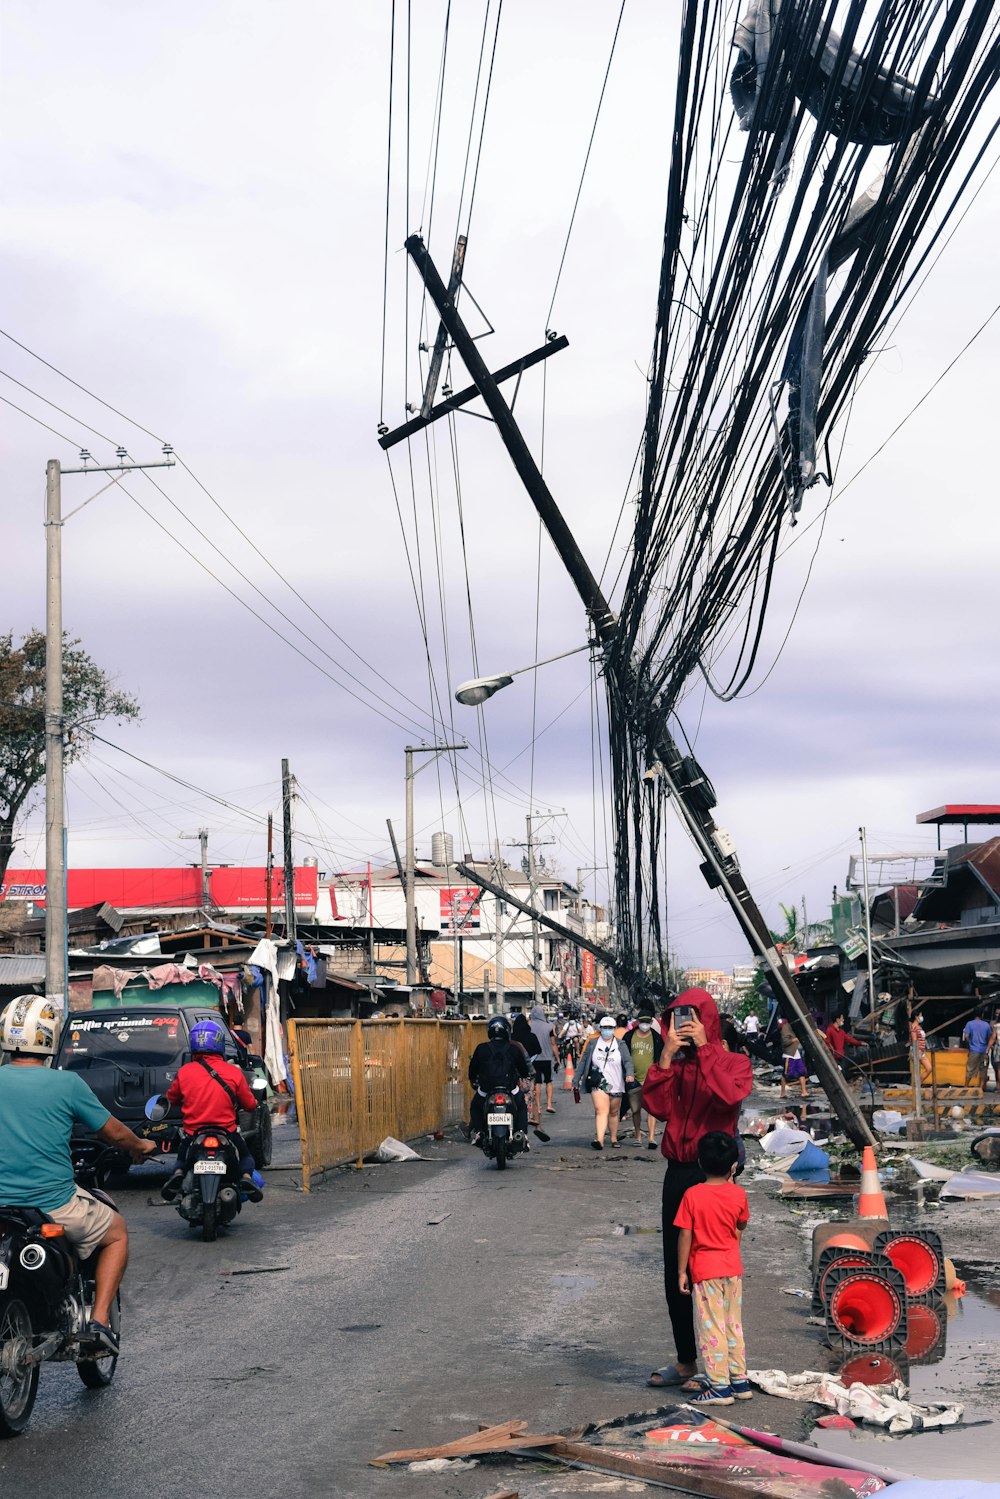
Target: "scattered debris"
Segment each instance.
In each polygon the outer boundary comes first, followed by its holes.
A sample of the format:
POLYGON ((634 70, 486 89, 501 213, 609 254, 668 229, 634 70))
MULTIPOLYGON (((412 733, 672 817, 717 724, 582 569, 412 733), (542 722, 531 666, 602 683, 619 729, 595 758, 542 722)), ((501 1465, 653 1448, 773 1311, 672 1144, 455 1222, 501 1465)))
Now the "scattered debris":
POLYGON ((477 1460, 436 1458, 427 1460, 411 1462, 407 1465, 410 1472, 438 1473, 446 1471, 469 1470, 476 1468, 478 1464, 477 1460))
POLYGON ((850 1430, 856 1429, 856 1423, 849 1416, 834 1413, 819 1418, 815 1425, 825 1429, 850 1430))
POLYGON ((337 1331, 344 1333, 353 1333, 368 1332, 380 1329, 383 1325, 380 1323, 368 1323, 364 1324, 353 1324, 339 1327, 337 1331))
POLYGON ((224 1277, 235 1276, 261 1275, 284 1272, 290 1269, 290 1265, 278 1265, 280 1266, 250 1267, 220 1271, 220 1275, 224 1277))
POLYGON ((1000 1199, 1000 1176, 984 1174, 973 1169, 966 1169, 951 1177, 942 1185, 941 1198, 955 1198, 969 1200, 992 1198, 1000 1199))
POLYGON ((374 1152, 374 1159, 383 1162, 396 1162, 428 1159, 421 1156, 410 1147, 392 1136, 386 1136, 374 1152))
POLYGON ((940 1404, 920 1405, 906 1400, 907 1386, 900 1380, 877 1388, 855 1383, 848 1387, 838 1378, 813 1371, 790 1375, 779 1369, 748 1370, 747 1378, 766 1393, 786 1399, 806 1401, 831 1408, 866 1424, 885 1428, 892 1434, 934 1429, 961 1424, 965 1408, 960 1404, 940 1404))
POLYGON ((428 1226, 437 1226, 443 1222, 452 1215, 450 1210, 428 1220, 427 1221, 428 1226))
POLYGON ((799 1298, 811 1299, 812 1294, 809 1290, 793 1287, 781 1287, 782 1293, 788 1295, 799 1298))

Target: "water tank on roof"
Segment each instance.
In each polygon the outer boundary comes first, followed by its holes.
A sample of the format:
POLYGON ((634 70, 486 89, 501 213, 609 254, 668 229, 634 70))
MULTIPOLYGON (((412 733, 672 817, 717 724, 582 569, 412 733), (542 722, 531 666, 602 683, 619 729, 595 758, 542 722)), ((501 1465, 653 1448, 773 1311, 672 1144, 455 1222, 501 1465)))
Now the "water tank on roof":
POLYGON ((454 863, 454 840, 451 834, 444 832, 435 832, 432 836, 432 863, 435 867, 444 868, 454 863))

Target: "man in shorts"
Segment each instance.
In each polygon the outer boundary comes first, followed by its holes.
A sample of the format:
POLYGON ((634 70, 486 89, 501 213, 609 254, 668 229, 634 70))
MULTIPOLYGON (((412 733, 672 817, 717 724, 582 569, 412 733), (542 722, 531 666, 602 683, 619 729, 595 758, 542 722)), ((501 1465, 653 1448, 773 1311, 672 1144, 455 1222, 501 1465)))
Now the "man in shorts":
POLYGON ((82 1260, 96 1253, 94 1308, 87 1331, 88 1341, 117 1356, 118 1339, 110 1324, 111 1309, 128 1261, 128 1232, 122 1216, 75 1183, 70 1147, 72 1128, 77 1123, 140 1162, 156 1151, 155 1142, 143 1140, 111 1116, 77 1072, 51 1070, 49 1064, 58 1046, 61 1017, 52 1001, 32 993, 13 1000, 0 1015, 0 1049, 9 1054, 9 1064, 0 1069, 0 1205, 36 1208, 60 1226, 82 1260))

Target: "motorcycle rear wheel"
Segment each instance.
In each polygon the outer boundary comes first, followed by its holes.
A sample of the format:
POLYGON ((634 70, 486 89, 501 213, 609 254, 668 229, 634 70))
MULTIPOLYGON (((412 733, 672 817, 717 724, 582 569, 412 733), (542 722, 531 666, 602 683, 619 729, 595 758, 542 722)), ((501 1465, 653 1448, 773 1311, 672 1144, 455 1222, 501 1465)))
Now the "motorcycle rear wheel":
MULTIPOLYGON (((92 1359, 76 1363, 77 1374, 88 1389, 102 1389, 110 1385, 116 1371, 118 1356, 117 1355, 97 1360, 92 1359)), ((120 1293, 116 1298, 111 1317, 111 1326, 113 1331, 120 1336, 121 1310, 120 1293)))
POLYGON ((33 1331, 30 1312, 25 1304, 18 1299, 10 1299, 0 1303, 0 1438, 9 1438, 20 1434, 28 1423, 36 1398, 40 1370, 37 1364, 12 1368, 8 1367, 17 1355, 15 1349, 24 1351, 33 1344, 33 1331))
POLYGON ((203 1204, 202 1235, 203 1242, 215 1242, 217 1238, 218 1225, 217 1216, 217 1202, 203 1204))
POLYGON ((498 1171, 502 1171, 506 1168, 507 1160, 507 1141, 499 1138, 496 1142, 496 1158, 498 1171))

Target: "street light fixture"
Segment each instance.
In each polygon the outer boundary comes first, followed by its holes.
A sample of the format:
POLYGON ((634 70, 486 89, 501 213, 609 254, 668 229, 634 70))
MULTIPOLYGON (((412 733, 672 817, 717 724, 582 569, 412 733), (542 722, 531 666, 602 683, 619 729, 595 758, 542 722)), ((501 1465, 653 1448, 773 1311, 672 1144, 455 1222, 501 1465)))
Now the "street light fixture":
POLYGON ((459 703, 466 706, 477 706, 491 697, 498 691, 511 685, 515 676, 535 670, 547 664, 590 649, 590 642, 581 646, 522 668, 494 675, 471 679, 459 685, 454 695, 459 703))

